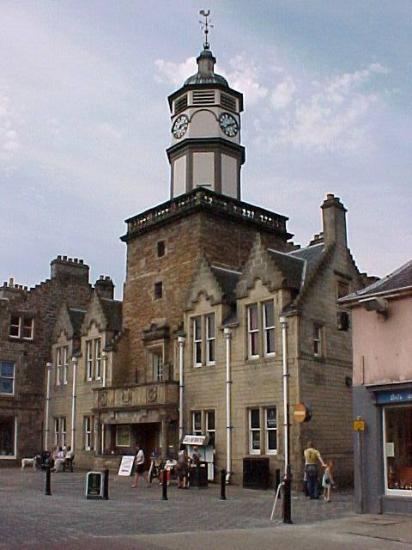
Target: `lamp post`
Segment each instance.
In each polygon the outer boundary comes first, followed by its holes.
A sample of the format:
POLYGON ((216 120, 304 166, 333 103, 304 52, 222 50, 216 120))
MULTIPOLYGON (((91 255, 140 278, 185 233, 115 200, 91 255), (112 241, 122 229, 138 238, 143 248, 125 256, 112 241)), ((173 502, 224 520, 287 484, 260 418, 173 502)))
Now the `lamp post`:
POLYGON ((232 429, 231 422, 231 357, 230 353, 231 337, 231 329, 227 327, 224 330, 224 336, 226 343, 226 454, 227 458, 226 469, 226 481, 229 482, 230 480, 232 467, 231 430, 232 429))
POLYGON ((76 401, 77 397, 76 393, 77 375, 77 365, 78 361, 77 357, 73 356, 72 359, 73 372, 72 389, 72 398, 71 431, 71 448, 74 453, 75 449, 75 433, 76 427, 75 429, 76 413, 76 401))
POLYGON ((282 332, 282 351, 283 381, 283 395, 284 429, 284 453, 285 459, 284 482, 283 516, 283 522, 289 524, 293 523, 291 517, 291 479, 290 454, 290 434, 289 411, 289 377, 287 359, 287 322, 286 317, 281 316, 280 321, 282 332))
POLYGON ((184 430, 183 419, 184 393, 184 351, 185 337, 179 335, 178 339, 179 355, 179 442, 182 443, 184 435, 183 430, 184 430))
POLYGON ((46 393, 45 414, 45 418, 44 441, 44 450, 48 450, 48 444, 49 422, 49 418, 50 396, 50 391, 51 375, 52 365, 51 361, 46 363, 47 373, 47 380, 46 393))

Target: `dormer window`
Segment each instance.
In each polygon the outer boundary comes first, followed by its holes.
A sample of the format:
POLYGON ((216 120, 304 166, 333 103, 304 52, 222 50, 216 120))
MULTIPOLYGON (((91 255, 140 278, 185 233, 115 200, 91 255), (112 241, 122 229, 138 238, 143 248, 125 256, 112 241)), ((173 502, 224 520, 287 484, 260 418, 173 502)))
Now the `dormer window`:
POLYGON ((215 321, 215 313, 211 313, 206 315, 194 317, 192 320, 193 348, 193 365, 196 367, 200 367, 204 365, 215 365, 216 334, 215 321))

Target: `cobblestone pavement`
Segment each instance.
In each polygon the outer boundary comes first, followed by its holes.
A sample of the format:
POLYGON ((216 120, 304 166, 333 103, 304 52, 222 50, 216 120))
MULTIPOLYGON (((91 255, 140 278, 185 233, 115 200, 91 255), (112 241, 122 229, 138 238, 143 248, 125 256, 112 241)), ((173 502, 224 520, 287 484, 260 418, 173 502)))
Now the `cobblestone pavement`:
MULTIPOLYGON (((169 501, 161 501, 161 488, 155 483, 148 487, 143 481, 137 489, 130 488, 131 479, 110 474, 110 501, 88 500, 84 497, 85 472, 52 474, 51 497, 44 494, 45 473, 27 469, 23 471, 13 468, 1 468, 0 473, 0 548, 57 547, 64 543, 64 549, 73 547, 81 540, 96 537, 117 537, 141 535, 241 529, 270 528, 279 523, 280 506, 275 521, 269 521, 274 499, 273 491, 250 490, 233 486, 227 487, 227 501, 219 500, 220 488, 213 483, 204 489, 178 490, 173 483, 168 489, 169 501)), ((317 521, 348 516, 352 513, 352 493, 336 493, 331 503, 308 500, 302 495, 294 495, 292 505, 293 522, 302 525, 317 521)), ((151 548, 145 541, 145 548, 151 548)))

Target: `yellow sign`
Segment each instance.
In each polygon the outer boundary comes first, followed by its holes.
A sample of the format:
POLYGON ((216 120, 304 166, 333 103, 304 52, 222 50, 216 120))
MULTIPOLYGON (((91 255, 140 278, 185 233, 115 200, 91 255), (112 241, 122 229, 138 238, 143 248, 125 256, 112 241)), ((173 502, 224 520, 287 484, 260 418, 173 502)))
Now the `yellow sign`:
POLYGON ((365 429, 365 421, 361 419, 357 419, 353 421, 353 430, 356 431, 364 431, 365 429))
POLYGON ((305 405, 301 403, 299 403, 294 406, 293 416, 295 421, 299 423, 305 422, 308 418, 308 411, 305 405))

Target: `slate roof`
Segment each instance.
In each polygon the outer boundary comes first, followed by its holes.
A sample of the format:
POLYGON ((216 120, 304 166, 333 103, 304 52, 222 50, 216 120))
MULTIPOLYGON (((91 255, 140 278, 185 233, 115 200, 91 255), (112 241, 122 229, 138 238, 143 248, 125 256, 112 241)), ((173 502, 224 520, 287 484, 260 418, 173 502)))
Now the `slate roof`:
POLYGON ((405 264, 390 274, 366 287, 346 296, 346 297, 340 299, 339 302, 347 302, 354 301, 365 298, 388 293, 397 292, 407 288, 412 288, 412 259, 405 264))
POLYGON ((218 282, 224 294, 229 301, 234 300, 235 296, 235 289, 241 275, 241 273, 232 269, 226 268, 221 267, 216 265, 211 265, 211 270, 213 274, 218 282))
POLYGON ((80 331, 86 311, 86 310, 74 308, 68 308, 68 312, 71 324, 72 324, 73 330, 74 335, 79 335, 80 331))
POLYGON ((319 260, 323 253, 325 249, 324 243, 322 242, 304 248, 298 249, 289 253, 290 256, 301 259, 305 261, 305 272, 303 275, 303 279, 302 284, 306 281, 316 267, 319 260))
POLYGON ((122 302, 105 298, 100 298, 100 302, 107 322, 107 330, 115 331, 116 332, 120 332, 122 327, 122 302))

